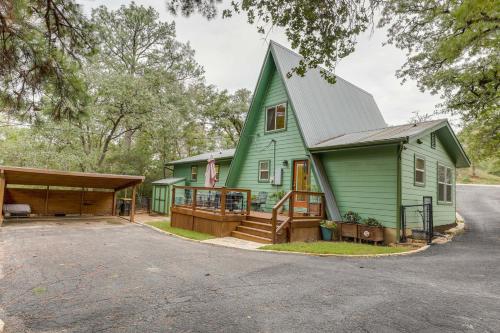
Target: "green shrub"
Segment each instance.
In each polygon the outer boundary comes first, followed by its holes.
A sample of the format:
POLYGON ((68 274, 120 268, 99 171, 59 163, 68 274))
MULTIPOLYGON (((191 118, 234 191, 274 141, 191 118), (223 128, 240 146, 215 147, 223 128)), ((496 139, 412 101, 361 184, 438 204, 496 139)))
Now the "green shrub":
POLYGON ((371 217, 364 220, 363 219, 363 224, 368 225, 366 226, 377 227, 381 227, 383 226, 379 221, 374 218, 371 218, 371 217))
POLYGON ((351 223, 359 223, 361 219, 360 215, 357 213, 353 211, 347 211, 343 216, 345 221, 351 223))

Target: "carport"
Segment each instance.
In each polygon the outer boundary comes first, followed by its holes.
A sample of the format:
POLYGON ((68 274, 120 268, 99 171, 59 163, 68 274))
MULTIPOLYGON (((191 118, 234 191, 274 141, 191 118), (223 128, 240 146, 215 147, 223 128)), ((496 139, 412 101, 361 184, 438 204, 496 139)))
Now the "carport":
POLYGON ((16 167, 0 166, 0 227, 4 219, 3 208, 5 204, 24 204, 30 206, 32 215, 39 216, 86 216, 93 215, 97 216, 116 215, 117 192, 131 188, 130 222, 134 222, 135 208, 135 201, 137 185, 141 184, 144 180, 144 176, 139 176, 108 174, 76 172, 69 172, 56 170, 16 167))

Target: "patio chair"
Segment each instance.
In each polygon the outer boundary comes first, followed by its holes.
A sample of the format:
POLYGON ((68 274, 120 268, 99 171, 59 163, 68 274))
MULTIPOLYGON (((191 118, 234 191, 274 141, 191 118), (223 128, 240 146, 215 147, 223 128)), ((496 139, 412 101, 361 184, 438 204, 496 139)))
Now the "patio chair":
POLYGON ((255 208, 254 211, 263 211, 262 206, 266 204, 267 200, 268 193, 266 192, 259 192, 257 198, 253 200, 252 201, 252 208, 256 207, 255 208))

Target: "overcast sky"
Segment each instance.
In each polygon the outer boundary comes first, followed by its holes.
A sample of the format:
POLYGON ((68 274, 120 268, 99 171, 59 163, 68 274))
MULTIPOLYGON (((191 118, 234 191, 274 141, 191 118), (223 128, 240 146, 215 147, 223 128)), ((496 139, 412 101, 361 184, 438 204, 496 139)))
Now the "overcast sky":
MULTIPOLYGON (((178 41, 189 42, 196 53, 196 59, 204 68, 207 83, 215 85, 220 89, 234 91, 240 88, 254 89, 268 44, 268 40, 264 40, 262 35, 256 32, 256 28, 247 23, 245 15, 236 16, 230 19, 219 19, 208 21, 198 15, 189 18, 174 17, 167 12, 164 0, 137 0, 136 3, 154 7, 160 14, 161 20, 176 21, 178 41)), ((341 61, 337 67, 336 74, 369 92, 373 95, 387 123, 393 125, 407 122, 414 110, 423 113, 432 113, 435 104, 439 102, 439 98, 419 91, 414 82, 406 82, 403 86, 395 76, 395 72, 404 62, 404 53, 392 46, 382 46, 385 36, 384 31, 376 30, 360 36, 356 51, 347 58, 341 61)), ((103 5, 116 10, 120 5, 131 3, 127 0, 76 0, 84 6, 85 13, 90 13, 91 8, 103 5)), ((285 46, 291 46, 282 32, 276 29, 267 37, 285 46)))

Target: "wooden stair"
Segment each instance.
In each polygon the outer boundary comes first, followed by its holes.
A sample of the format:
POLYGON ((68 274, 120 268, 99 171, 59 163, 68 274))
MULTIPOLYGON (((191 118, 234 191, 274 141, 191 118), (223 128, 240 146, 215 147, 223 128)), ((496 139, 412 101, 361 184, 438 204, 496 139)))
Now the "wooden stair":
POLYGON ((231 234, 231 236, 237 238, 260 243, 267 244, 272 244, 272 233, 271 214, 259 213, 257 214, 253 212, 249 216, 248 214, 246 218, 231 234))

